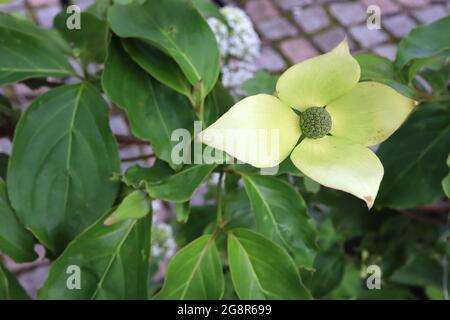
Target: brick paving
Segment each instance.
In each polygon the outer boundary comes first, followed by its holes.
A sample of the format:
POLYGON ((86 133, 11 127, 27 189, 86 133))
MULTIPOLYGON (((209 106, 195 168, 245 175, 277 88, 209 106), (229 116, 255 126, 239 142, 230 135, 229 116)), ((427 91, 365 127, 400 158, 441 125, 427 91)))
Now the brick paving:
POLYGON ((290 65, 330 50, 347 36, 352 53, 372 52, 383 56, 391 60, 395 59, 396 49, 399 40, 417 26, 430 23, 438 19, 450 14, 450 0, 345 0, 341 1, 333 0, 237 0, 238 4, 245 9, 256 25, 264 45, 263 54, 258 63, 259 68, 264 68, 272 72, 280 72, 290 65), (381 29, 367 29, 366 22, 369 15, 367 10, 369 6, 378 6, 381 14, 381 29))

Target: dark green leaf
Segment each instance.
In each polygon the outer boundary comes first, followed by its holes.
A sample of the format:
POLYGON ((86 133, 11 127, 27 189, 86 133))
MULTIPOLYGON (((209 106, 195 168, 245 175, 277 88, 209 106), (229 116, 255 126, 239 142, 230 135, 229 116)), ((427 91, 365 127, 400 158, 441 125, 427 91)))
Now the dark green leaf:
POLYGON ((342 250, 337 245, 331 247, 325 251, 319 253, 316 258, 313 265, 314 273, 308 281, 305 280, 305 283, 315 298, 320 298, 329 293, 341 283, 345 268, 345 259, 342 250))
POLYGON ((152 216, 148 216, 140 220, 130 219, 108 226, 104 226, 104 218, 100 219, 72 241, 63 253, 51 266, 47 280, 39 293, 39 299, 72 300, 76 299, 87 300, 147 299, 151 227, 152 216), (79 267, 80 283, 80 289, 69 289, 68 284, 75 285, 76 271, 68 269, 71 265, 79 267))
POLYGON ((252 231, 245 229, 235 229, 228 234, 228 256, 232 278, 235 290, 240 299, 248 300, 277 299, 310 299, 311 295, 305 287, 302 282, 296 266, 294 262, 284 249, 261 235, 252 231))
POLYGON ((300 194, 289 184, 274 177, 268 176, 248 175, 244 175, 244 180, 245 188, 250 199, 256 219, 257 230, 269 238, 282 245, 287 249, 294 254, 295 259, 298 264, 307 268, 311 267, 315 254, 317 234, 313 223, 307 212, 306 204, 300 194))
POLYGON ((407 208, 422 204, 432 203, 443 195, 441 181, 447 173, 448 169, 445 163, 448 155, 448 149, 443 147, 450 145, 450 111, 444 107, 437 105, 420 105, 403 126, 388 140, 381 145, 378 154, 385 168, 385 173, 381 185, 376 205, 397 208, 407 208))
POLYGON ((5 268, 0 265, 0 300, 29 300, 29 297, 13 275, 5 268))
POLYGON ((159 300, 197 300, 201 299, 210 300, 216 300, 222 298, 224 291, 224 280, 222 268, 218 252, 213 239, 212 235, 204 235, 189 244, 182 249, 174 256, 169 264, 163 289, 153 298, 159 300))
POLYGON ((217 5, 215 4, 210 0, 191 0, 196 9, 200 12, 204 18, 213 17, 219 20, 225 24, 227 24, 227 22, 225 18, 221 12, 220 11, 217 5))
POLYGON ((6 254, 17 262, 33 261, 37 256, 34 250, 34 241, 33 237, 24 227, 19 221, 10 205, 7 195, 7 192, 5 182, 0 177, 0 251, 6 254))
MULTIPOLYGON (((396 66, 399 70, 403 69, 406 65, 412 61, 417 60, 431 58, 438 56, 443 57, 448 57, 450 54, 450 39, 447 34, 450 27, 450 16, 447 16, 428 25, 421 26, 415 29, 406 37, 401 40, 398 46, 396 61, 396 66)), ((409 80, 415 75, 410 73, 409 80)), ((417 73, 419 68, 415 68, 417 73)))
POLYGON ((109 181, 114 172, 120 172, 120 164, 117 144, 112 135, 108 121, 108 107, 97 90, 87 83, 60 87, 49 91, 37 99, 23 115, 16 129, 7 180, 9 199, 19 218, 34 234, 42 243, 56 253, 61 251, 78 233, 98 219, 101 214, 111 207, 118 189, 118 183, 109 181))
POLYGON ((177 172, 171 170, 168 166, 160 162, 151 168, 144 168, 137 166, 130 167, 125 174, 124 180, 128 185, 138 186, 145 185, 147 191, 152 198, 175 202, 185 202, 189 200, 194 192, 198 187, 209 175, 215 167, 215 165, 191 165, 183 167, 183 169, 177 172))
POLYGON ((195 116, 188 99, 164 86, 153 79, 130 59, 122 48, 119 42, 113 39, 109 48, 108 56, 102 78, 102 85, 109 98, 116 104, 127 112, 133 134, 140 138, 151 142, 153 150, 159 158, 174 165, 171 158, 172 149, 178 142, 170 139, 174 130, 182 128, 192 131, 195 116))
POLYGON ((154 1, 148 1, 141 5, 114 5, 108 9, 108 18, 112 30, 121 37, 128 38, 137 38, 147 41, 173 58, 178 64, 192 85, 201 87, 201 96, 205 97, 213 88, 218 78, 219 72, 219 52, 215 37, 206 22, 188 0, 166 0, 159 1, 157 6, 154 1))
POLYGON ((54 22, 55 27, 72 47, 75 56, 79 56, 84 63, 95 62, 101 63, 105 61, 108 36, 108 26, 106 22, 99 19, 93 14, 86 12, 80 13, 81 29, 69 29, 66 25, 66 21, 71 14, 64 12, 62 12, 55 17, 54 22))
POLYGON ((192 85, 187 80, 179 66, 178 66, 174 60, 156 48, 142 41, 134 39, 123 39, 121 42, 128 55, 143 69, 160 82, 174 90, 190 98, 192 85))
POLYGON ((234 102, 233 98, 232 98, 227 89, 224 88, 221 82, 217 82, 214 88, 206 98, 205 103, 204 116, 205 126, 208 126, 215 122, 215 121, 233 106, 234 102))
POLYGON ((47 31, 36 27, 25 21, 0 13, 0 85, 6 84, 30 78, 46 77, 50 76, 59 77, 66 77, 74 74, 73 69, 65 58, 61 43, 57 41, 55 36, 47 31))

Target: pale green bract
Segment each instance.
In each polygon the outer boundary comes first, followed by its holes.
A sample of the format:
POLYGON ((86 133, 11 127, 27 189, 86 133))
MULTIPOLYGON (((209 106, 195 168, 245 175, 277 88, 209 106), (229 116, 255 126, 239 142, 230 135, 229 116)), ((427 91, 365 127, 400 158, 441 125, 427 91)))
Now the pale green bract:
POLYGON ((310 178, 325 186, 347 192, 365 201, 369 209, 373 206, 384 172, 383 166, 377 156, 367 147, 383 142, 399 128, 416 105, 415 101, 401 95, 389 86, 375 82, 360 82, 360 65, 350 54, 347 41, 343 40, 336 48, 329 52, 302 62, 289 68, 279 79, 276 87, 277 97, 263 94, 248 97, 240 101, 214 123, 199 134, 198 139, 208 145, 226 152, 237 159, 259 168, 264 168, 276 166, 289 156, 296 167, 310 178), (302 133, 300 127, 303 112, 314 107, 324 108, 331 117, 331 128, 328 135, 322 134, 314 136, 303 134, 303 140, 297 145, 302 133))

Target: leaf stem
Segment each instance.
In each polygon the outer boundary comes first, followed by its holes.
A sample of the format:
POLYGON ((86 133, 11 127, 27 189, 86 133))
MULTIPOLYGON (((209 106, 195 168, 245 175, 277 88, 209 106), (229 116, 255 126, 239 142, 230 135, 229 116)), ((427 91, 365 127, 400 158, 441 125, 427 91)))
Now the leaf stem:
POLYGON ((217 184, 216 202, 217 210, 217 214, 216 212, 217 218, 217 225, 219 228, 223 228, 224 222, 222 212, 222 182, 225 174, 223 171, 219 173, 219 178, 217 184))

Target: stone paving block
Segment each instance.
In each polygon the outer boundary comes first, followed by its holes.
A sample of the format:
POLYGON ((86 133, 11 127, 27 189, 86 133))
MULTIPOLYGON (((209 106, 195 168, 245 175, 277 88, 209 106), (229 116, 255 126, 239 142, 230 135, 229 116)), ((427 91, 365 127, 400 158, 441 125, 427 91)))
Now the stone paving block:
POLYGON ((285 55, 292 64, 295 64, 318 55, 319 53, 313 46, 309 41, 303 38, 292 39, 284 40, 280 45, 281 52, 285 55))
POLYGON ((365 6, 366 8, 372 5, 376 5, 380 8, 381 16, 382 18, 383 16, 384 15, 388 15, 396 13, 400 11, 400 7, 392 0, 362 0, 362 2, 365 6))
POLYGON ((278 15, 279 13, 275 6, 268 0, 250 0, 252 1, 247 1, 245 5, 245 10, 250 17, 254 22, 260 21, 265 19, 274 17, 278 15))
POLYGON ((331 13, 339 22, 341 25, 348 26, 359 23, 367 19, 367 14, 365 10, 361 4, 357 2, 340 2, 338 3, 333 3, 329 5, 329 9, 331 13))
POLYGON ((367 49, 371 48, 378 44, 382 43, 388 39, 388 35, 384 32, 382 30, 376 29, 369 30, 365 24, 361 25, 355 26, 349 30, 354 39, 360 44, 362 48, 367 49))
POLYGON ((282 57, 274 50, 270 47, 263 47, 261 51, 261 53, 259 57, 255 62, 256 67, 259 69, 265 69, 271 72, 278 72, 283 70, 286 68, 286 64, 282 57))
MULTIPOLYGON (((336 27, 329 30, 320 33, 314 36, 313 39, 314 44, 323 52, 327 52, 337 46, 341 41, 345 39, 347 35, 344 29, 339 27, 336 27)), ((355 44, 351 39, 347 37, 348 44, 351 50, 355 49, 355 44)))
POLYGON ((265 20, 256 23, 257 30, 267 39, 272 40, 278 40, 283 38, 295 36, 298 32, 295 26, 291 24, 288 20, 282 17, 277 17, 265 20))
POLYGON ((441 5, 433 5, 426 8, 425 8, 414 10, 413 15, 417 20, 423 24, 428 24, 433 22, 448 15, 449 13, 449 9, 441 5))
POLYGON ((314 0, 275 0, 275 3, 282 9, 286 11, 289 11, 294 9, 298 7, 301 7, 312 4, 314 0))
POLYGON ((407 8, 412 8, 423 7, 429 4, 430 2, 430 0, 397 0, 398 3, 407 8))
POLYGON ((397 38, 401 38, 408 34, 410 31, 416 27, 416 23, 408 16, 406 14, 398 15, 381 19, 382 24, 384 29, 388 30, 391 33, 397 38))
POLYGON ((375 47, 373 50, 373 52, 388 59, 392 61, 394 61, 396 56, 397 48, 395 44, 385 44, 375 47))
POLYGON ((310 33, 315 32, 322 29, 330 24, 330 20, 327 14, 323 8, 319 6, 309 7, 310 8, 299 9, 294 11, 294 18, 297 23, 305 32, 310 33))

